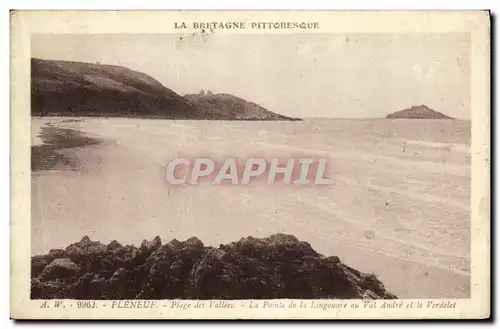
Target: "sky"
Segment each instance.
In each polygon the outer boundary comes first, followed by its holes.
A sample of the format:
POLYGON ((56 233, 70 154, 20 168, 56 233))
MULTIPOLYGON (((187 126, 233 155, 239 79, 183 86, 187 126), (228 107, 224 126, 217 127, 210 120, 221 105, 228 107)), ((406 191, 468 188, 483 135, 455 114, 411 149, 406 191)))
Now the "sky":
POLYGON ((32 36, 32 56, 38 58, 120 65, 148 74, 179 94, 198 93, 201 89, 219 93, 229 93, 256 103, 274 112, 289 116, 303 117, 376 118, 411 106, 424 104, 435 110, 456 118, 470 119, 470 36, 464 33, 407 34, 372 33, 354 34, 231 34, 215 33, 210 35, 192 34, 118 34, 70 35, 64 34, 36 35, 32 36))

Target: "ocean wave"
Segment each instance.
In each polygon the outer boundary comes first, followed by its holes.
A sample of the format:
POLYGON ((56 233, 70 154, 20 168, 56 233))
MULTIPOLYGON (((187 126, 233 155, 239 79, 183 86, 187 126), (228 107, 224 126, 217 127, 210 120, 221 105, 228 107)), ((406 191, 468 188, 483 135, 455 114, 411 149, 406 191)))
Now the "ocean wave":
POLYGON ((401 139, 401 144, 408 146, 415 146, 419 148, 424 148, 442 150, 446 150, 456 152, 466 153, 470 153, 470 149, 471 149, 470 145, 464 144, 452 143, 440 142, 436 142, 416 140, 407 140, 401 139))

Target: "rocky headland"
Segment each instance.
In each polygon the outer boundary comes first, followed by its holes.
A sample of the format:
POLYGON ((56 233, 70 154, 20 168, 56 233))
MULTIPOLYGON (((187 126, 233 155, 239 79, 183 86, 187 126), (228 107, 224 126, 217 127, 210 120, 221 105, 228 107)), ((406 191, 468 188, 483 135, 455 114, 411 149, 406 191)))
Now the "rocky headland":
POLYGON ((171 90, 149 75, 121 66, 69 61, 47 60, 32 58, 31 63, 31 116, 54 116, 117 117, 160 119, 199 120, 291 120, 293 119, 275 113, 253 103, 228 94, 201 95, 189 95, 184 97, 171 90))
POLYGON ((200 94, 189 94, 184 96, 192 105, 204 111, 209 118, 228 120, 277 120, 300 121, 301 119, 284 116, 270 111, 257 104, 245 100, 230 94, 220 93, 222 94, 214 94, 210 92, 206 93, 201 92, 200 94))

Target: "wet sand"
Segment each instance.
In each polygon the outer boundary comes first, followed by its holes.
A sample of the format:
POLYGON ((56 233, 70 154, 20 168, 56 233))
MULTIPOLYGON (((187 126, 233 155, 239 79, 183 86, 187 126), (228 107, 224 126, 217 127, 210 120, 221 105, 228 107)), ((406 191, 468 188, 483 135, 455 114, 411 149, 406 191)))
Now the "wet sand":
POLYGON ((46 170, 63 167, 67 169, 70 168, 77 171, 76 157, 66 157, 59 151, 65 149, 77 148, 89 145, 93 145, 101 143, 98 139, 89 137, 80 131, 50 126, 41 127, 36 137, 41 140, 42 144, 31 146, 31 167, 32 171, 46 170))

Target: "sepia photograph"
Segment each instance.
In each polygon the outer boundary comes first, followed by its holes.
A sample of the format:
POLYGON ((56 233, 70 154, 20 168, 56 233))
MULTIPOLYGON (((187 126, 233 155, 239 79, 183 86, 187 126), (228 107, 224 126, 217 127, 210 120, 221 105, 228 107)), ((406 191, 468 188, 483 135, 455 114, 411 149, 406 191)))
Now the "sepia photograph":
POLYGON ((76 300, 79 308, 92 308, 96 301, 107 301, 110 308, 158 308, 157 301, 170 300, 169 309, 190 308, 184 301, 208 301, 207 308, 235 309, 234 301, 264 301, 259 307, 267 311, 291 306, 286 300, 300 300, 309 307, 331 312, 344 307, 335 300, 362 300, 361 308, 371 308, 371 300, 385 300, 378 308, 410 307, 403 300, 429 299, 421 304, 428 309, 455 309, 457 301, 471 299, 473 197, 472 140, 474 47, 472 34, 463 30, 439 32, 375 31, 353 32, 322 30, 322 19, 286 17, 275 21, 251 15, 251 19, 228 19, 223 15, 214 19, 207 13, 204 19, 175 19, 170 33, 76 33, 35 31, 30 37, 22 71, 29 72, 29 90, 25 90, 30 113, 24 129, 30 140, 29 230, 22 239, 29 242, 29 300, 43 302, 53 308, 53 300, 76 300))

